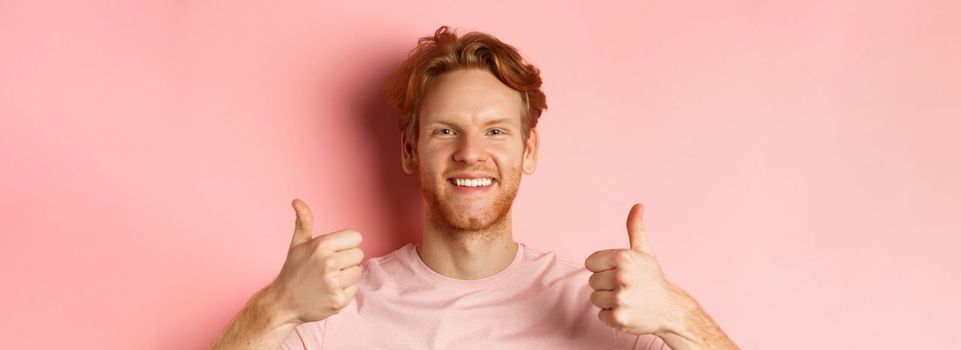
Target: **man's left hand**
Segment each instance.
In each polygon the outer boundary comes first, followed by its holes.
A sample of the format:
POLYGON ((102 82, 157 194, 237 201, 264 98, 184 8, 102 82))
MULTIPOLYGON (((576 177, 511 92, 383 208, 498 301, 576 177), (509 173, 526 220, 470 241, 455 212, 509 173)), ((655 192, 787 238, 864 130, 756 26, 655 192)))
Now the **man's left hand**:
POLYGON ((611 249, 594 252, 585 262, 585 267, 593 273, 589 280, 589 285, 594 291, 591 296, 592 303, 601 309, 598 316, 603 323, 617 330, 635 335, 650 334, 662 334, 683 323, 684 299, 686 294, 667 280, 663 273, 647 239, 643 219, 643 205, 638 203, 632 207, 627 220, 627 227, 630 244, 630 249, 611 249))

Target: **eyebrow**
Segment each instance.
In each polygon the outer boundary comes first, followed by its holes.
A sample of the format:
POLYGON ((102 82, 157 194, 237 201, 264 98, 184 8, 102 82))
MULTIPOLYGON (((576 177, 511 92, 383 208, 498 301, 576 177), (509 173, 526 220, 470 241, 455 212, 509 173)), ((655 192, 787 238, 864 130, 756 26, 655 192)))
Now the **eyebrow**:
MULTIPOLYGON (((510 118, 500 118, 496 119, 490 120, 484 123, 484 126, 488 126, 496 124, 514 124, 510 118)), ((443 124, 452 126, 456 126, 456 124, 452 122, 447 120, 442 119, 440 120, 436 120, 429 123, 426 125, 437 124, 443 124)))
POLYGON ((512 120, 508 118, 501 118, 497 119, 491 120, 484 124, 487 126, 495 124, 513 124, 513 120, 512 120))

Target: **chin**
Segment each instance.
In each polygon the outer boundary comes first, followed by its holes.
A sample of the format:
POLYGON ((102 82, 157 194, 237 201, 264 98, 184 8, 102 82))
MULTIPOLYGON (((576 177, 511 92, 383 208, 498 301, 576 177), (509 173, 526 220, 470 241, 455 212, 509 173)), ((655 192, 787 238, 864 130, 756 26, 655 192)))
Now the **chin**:
POLYGON ((432 210, 433 215, 442 225, 452 229, 463 231, 474 231, 487 229, 503 219, 502 215, 497 212, 493 206, 489 205, 480 206, 468 205, 451 205, 451 203, 438 203, 439 210, 432 210))
POLYGON ((474 231, 487 229, 497 223, 498 218, 491 215, 485 215, 481 216, 455 217, 448 217, 444 219, 454 228, 460 230, 465 230, 474 231))
POLYGON ((464 231, 479 231, 488 229, 504 223, 508 217, 519 186, 519 179, 512 181, 507 181, 502 188, 498 188, 494 196, 480 200, 453 200, 459 197, 451 193, 446 193, 447 189, 442 186, 421 188, 430 220, 439 227, 453 232, 464 231))

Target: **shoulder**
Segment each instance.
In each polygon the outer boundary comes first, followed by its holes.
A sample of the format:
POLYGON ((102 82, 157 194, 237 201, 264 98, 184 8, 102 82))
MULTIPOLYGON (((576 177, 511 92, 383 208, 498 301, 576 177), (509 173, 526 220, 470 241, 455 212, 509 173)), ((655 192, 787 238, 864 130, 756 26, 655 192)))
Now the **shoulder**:
POLYGON ((559 257, 554 251, 544 250, 530 246, 524 243, 519 243, 524 247, 527 259, 531 261, 546 261, 556 265, 555 268, 569 271, 586 270, 583 264, 572 261, 571 260, 559 257))
POLYGON ((417 273, 412 264, 410 250, 413 249, 411 244, 407 244, 389 253, 383 255, 370 258, 365 261, 361 264, 363 270, 361 279, 358 283, 365 286, 395 285, 401 281, 408 280, 416 276, 417 273))
POLYGON ((585 285, 590 275, 590 273, 583 264, 559 257, 555 252, 536 248, 523 244, 525 248, 525 262, 534 266, 539 269, 546 285, 561 284, 568 284, 585 285))
POLYGON ((410 264, 410 256, 409 252, 412 248, 412 244, 408 243, 386 254, 369 258, 360 265, 366 270, 370 268, 384 270, 394 270, 401 269, 410 264))

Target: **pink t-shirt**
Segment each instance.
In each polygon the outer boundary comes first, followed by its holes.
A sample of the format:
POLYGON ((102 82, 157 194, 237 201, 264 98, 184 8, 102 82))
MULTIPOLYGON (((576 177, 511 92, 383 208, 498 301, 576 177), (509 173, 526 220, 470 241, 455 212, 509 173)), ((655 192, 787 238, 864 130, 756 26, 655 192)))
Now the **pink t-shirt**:
POLYGON ((653 335, 638 336, 620 332, 603 324, 597 317, 599 309, 591 304, 588 280, 590 272, 581 265, 559 259, 553 252, 541 252, 520 243, 514 260, 506 269, 492 276, 475 280, 454 279, 438 274, 425 265, 417 253, 412 242, 388 254, 363 262, 364 269, 354 301, 339 313, 324 320, 300 324, 282 344, 281 349, 339 350, 346 349, 670 349, 661 339, 653 335))

